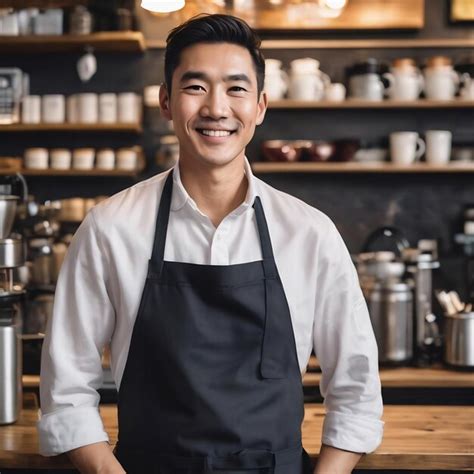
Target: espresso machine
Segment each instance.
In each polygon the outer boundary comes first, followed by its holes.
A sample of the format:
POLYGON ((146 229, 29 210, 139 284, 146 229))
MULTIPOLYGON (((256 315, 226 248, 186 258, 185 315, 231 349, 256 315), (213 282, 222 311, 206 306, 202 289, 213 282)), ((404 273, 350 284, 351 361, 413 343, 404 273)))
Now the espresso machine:
POLYGON ((433 312, 432 303, 433 294, 432 271, 439 267, 437 244, 436 240, 420 240, 416 248, 410 248, 409 242, 398 229, 391 227, 383 227, 377 229, 369 235, 361 253, 355 259, 361 285, 367 304, 379 351, 379 361, 381 365, 414 365, 421 366, 428 365, 438 359, 442 350, 437 317, 433 312))
POLYGON ((20 413, 22 402, 22 321, 21 306, 25 291, 22 287, 14 282, 14 270, 24 265, 25 261, 25 250, 22 236, 12 232, 18 203, 27 195, 26 183, 21 175, 3 178, 0 184, 0 425, 10 424, 17 421, 20 413), (18 183, 23 187, 23 197, 15 194, 18 183))

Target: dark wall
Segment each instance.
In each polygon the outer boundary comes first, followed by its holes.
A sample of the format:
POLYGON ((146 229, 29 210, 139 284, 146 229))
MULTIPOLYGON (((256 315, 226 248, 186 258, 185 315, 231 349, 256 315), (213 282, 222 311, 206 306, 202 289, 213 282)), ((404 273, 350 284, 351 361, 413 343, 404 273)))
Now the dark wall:
MULTIPOLYGON (((405 232, 413 246, 419 238, 439 238, 444 255, 452 255, 455 250, 452 240, 453 232, 459 230, 461 209, 465 203, 474 202, 473 174, 438 174, 434 175, 386 174, 277 174, 260 176, 274 186, 297 196, 328 214, 335 222, 352 252, 358 252, 368 232, 381 225, 393 224, 405 232)), ((356 137, 374 145, 387 145, 388 133, 397 130, 415 130, 421 133, 430 128, 452 130, 454 144, 474 144, 474 113, 473 109, 429 110, 325 110, 287 111, 270 109, 264 122, 247 149, 250 159, 260 159, 259 147, 262 140, 275 138, 292 139, 330 139, 356 137)), ((97 54, 99 70, 88 84, 82 85, 74 69, 78 56, 74 54, 8 55, 0 56, 0 66, 18 66, 31 75, 31 90, 34 94, 119 91, 133 90, 141 93, 143 86, 160 83, 163 79, 162 64, 163 50, 153 49, 142 55, 97 54)), ((145 131, 143 135, 78 133, 60 134, 55 133, 0 134, 0 155, 20 154, 28 146, 67 147, 92 146, 96 147, 141 144, 145 148, 148 166, 140 180, 157 172, 154 157, 164 125, 157 111, 148 109, 145 113, 145 131)), ((350 50, 266 50, 265 56, 282 59, 286 67, 292 58, 310 56, 321 60, 321 68, 336 81, 344 81, 344 68, 358 60, 373 57, 388 61, 394 57, 413 56, 421 65, 427 57, 440 53, 448 55, 456 62, 473 56, 469 49, 392 49, 350 50)), ((121 178, 29 178, 31 191, 43 200, 77 195, 88 196, 113 193, 132 184, 134 180, 121 178)), ((426 0, 426 26, 421 32, 361 33, 338 33, 338 37, 359 39, 376 36, 396 38, 419 37, 473 37, 474 31, 471 26, 448 25, 447 0, 426 0)), ((336 36, 319 33, 312 37, 336 36)))

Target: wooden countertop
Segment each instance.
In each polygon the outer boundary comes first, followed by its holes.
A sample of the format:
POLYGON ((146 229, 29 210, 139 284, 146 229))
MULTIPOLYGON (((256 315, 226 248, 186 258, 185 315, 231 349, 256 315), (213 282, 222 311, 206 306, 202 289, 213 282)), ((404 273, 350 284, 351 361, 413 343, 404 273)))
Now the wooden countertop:
MULTIPOLYGON (((474 373, 444 368, 441 364, 428 368, 407 367, 391 368, 380 368, 380 375, 382 387, 388 388, 474 388, 474 373)), ((321 374, 317 360, 312 356, 307 369, 314 371, 305 373, 303 380, 303 384, 307 387, 319 386, 321 374)), ((39 386, 39 376, 35 375, 23 375, 23 388, 34 389, 39 386)))
MULTIPOLYGON (((385 430, 383 442, 375 452, 363 457, 357 467, 361 469, 436 470, 457 470, 470 471, 474 470, 473 432, 474 428, 474 407, 466 406, 394 406, 385 406, 384 414, 385 430)), ((33 394, 25 394, 25 408, 22 412, 20 421, 13 425, 0 427, 0 468, 35 468, 50 469, 71 468, 70 464, 64 455, 45 459, 37 453, 38 440, 35 426, 38 414, 36 400, 33 394)), ((303 426, 303 444, 314 460, 319 452, 324 409, 321 404, 307 404, 303 426)), ((115 443, 117 435, 117 411, 115 405, 101 405, 100 410, 112 443, 115 443)))
MULTIPOLYGON (((472 372, 449 369, 439 364, 428 368, 408 367, 393 367, 395 368, 382 367, 379 371, 382 388, 474 388, 474 373, 472 372)), ((304 375, 303 382, 305 387, 318 386, 321 378, 321 374, 318 361, 313 355, 308 365, 308 370, 313 370, 312 372, 308 372, 304 375)))

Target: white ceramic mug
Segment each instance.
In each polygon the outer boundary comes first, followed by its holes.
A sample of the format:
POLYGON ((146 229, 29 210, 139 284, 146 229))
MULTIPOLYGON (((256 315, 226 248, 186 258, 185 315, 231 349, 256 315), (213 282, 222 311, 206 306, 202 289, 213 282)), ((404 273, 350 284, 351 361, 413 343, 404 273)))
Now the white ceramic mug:
POLYGON ((49 94, 42 97, 42 121, 45 123, 63 123, 65 120, 65 96, 60 94, 49 94))
POLYGON ((138 95, 132 92, 127 92, 118 94, 118 123, 135 123, 139 122, 140 118, 140 114, 139 112, 141 103, 138 95))
POLYGON ((71 166, 71 151, 67 149, 51 149, 50 152, 50 167, 53 169, 69 169, 71 166))
POLYGON ((117 123, 117 95, 113 93, 104 93, 99 95, 99 122, 104 123, 117 123))
POLYGON ((450 131, 442 130, 430 130, 425 133, 426 147, 426 163, 434 165, 443 165, 449 162, 451 155, 451 150, 452 134, 450 131))
POLYGON ((79 169, 83 170, 92 169, 94 165, 95 151, 93 148, 82 148, 73 150, 73 169, 79 169))
POLYGON ((96 159, 96 168, 100 169, 109 170, 114 169, 115 165, 115 152, 111 149, 102 149, 97 152, 96 159))
POLYGON ((41 96, 37 95, 30 95, 24 97, 22 101, 22 122, 30 124, 41 123, 41 96))
POLYGON ((325 94, 325 99, 329 101, 340 102, 340 101, 344 101, 346 94, 346 90, 345 86, 341 83, 331 83, 326 87, 325 94))
POLYGON ((24 153, 24 164, 25 168, 34 169, 48 169, 48 150, 44 148, 27 148, 24 153))
POLYGON ((98 123, 98 94, 94 93, 83 93, 78 95, 77 103, 78 107, 78 122, 83 123, 98 123))
POLYGON ((417 132, 405 131, 400 132, 395 132, 390 134, 390 152, 392 163, 399 165, 408 165, 418 160, 424 153, 426 148, 423 139, 420 138, 417 132))

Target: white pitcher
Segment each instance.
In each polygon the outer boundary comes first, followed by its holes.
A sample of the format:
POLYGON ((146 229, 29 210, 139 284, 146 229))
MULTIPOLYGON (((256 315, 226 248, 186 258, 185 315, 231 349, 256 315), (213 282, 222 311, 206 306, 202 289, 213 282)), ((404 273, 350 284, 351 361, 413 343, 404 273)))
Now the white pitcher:
POLYGON ((320 64, 318 60, 311 58, 302 58, 291 61, 290 83, 289 92, 290 99, 297 100, 308 101, 321 100, 324 95, 325 89, 330 83, 330 79, 328 75, 322 72, 319 68, 320 64))
POLYGON ((282 62, 276 59, 265 59, 265 76, 264 89, 269 100, 273 101, 282 99, 288 91, 289 83, 289 78, 286 72, 281 68, 282 62))

